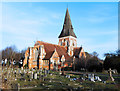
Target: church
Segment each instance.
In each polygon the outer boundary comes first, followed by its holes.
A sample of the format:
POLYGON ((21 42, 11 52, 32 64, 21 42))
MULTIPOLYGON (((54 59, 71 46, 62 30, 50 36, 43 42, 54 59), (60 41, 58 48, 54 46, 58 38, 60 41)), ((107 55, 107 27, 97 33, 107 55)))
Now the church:
POLYGON ((61 32, 59 36, 58 35, 59 40, 58 44, 53 44, 41 41, 36 41, 36 44, 35 42, 34 47, 28 47, 28 48, 25 53, 25 58, 23 62, 23 66, 28 65, 29 69, 34 68, 43 69, 54 70, 58 70, 65 67, 72 67, 75 61, 80 61, 79 59, 83 58, 87 58, 86 57, 83 47, 77 47, 77 37, 74 32, 73 29, 73 28, 69 13, 68 8, 67 8, 64 21, 63 27, 61 32))

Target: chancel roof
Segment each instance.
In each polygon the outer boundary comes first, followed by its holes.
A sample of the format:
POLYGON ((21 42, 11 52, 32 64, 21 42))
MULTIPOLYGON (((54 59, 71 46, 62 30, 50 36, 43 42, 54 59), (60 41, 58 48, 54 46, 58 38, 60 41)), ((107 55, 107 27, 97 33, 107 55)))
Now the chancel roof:
POLYGON ((45 42, 39 41, 36 42, 40 44, 40 45, 44 45, 44 47, 46 54, 45 59, 47 59, 51 58, 51 57, 55 50, 55 48, 60 58, 63 56, 61 55, 64 55, 66 60, 68 60, 72 58, 68 55, 67 51, 64 46, 57 45, 45 42))

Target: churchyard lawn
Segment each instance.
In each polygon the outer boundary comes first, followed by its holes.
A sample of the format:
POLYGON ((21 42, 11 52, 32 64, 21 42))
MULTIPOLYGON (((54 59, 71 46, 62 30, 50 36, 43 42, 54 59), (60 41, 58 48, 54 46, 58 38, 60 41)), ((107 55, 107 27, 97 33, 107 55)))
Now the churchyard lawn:
POLYGON ((52 71, 47 72, 45 69, 45 71, 35 70, 33 71, 28 69, 24 69, 22 70, 17 68, 15 69, 10 68, 8 69, 3 69, 2 74, 2 85, 3 89, 17 89, 24 90, 28 89, 32 91, 33 89, 37 90, 42 89, 50 90, 54 89, 71 90, 69 89, 81 90, 85 90, 83 89, 90 90, 100 90, 98 89, 107 90, 120 90, 120 75, 115 74, 113 76, 115 80, 115 82, 110 81, 108 80, 109 76, 109 74, 105 73, 95 73, 94 72, 95 76, 99 76, 99 78, 103 81, 95 81, 95 82, 88 80, 86 76, 83 75, 88 74, 94 74, 92 73, 85 73, 75 72, 77 73, 66 72, 65 76, 58 73, 60 72, 52 71))

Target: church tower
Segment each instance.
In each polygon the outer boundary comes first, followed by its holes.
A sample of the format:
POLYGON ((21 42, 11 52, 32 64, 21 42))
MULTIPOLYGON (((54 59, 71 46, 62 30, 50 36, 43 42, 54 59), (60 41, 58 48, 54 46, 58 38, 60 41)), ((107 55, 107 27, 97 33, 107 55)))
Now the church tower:
POLYGON ((63 28, 58 38, 59 38, 59 43, 57 43, 61 46, 63 46, 67 48, 67 51, 70 56, 73 56, 73 48, 76 47, 77 47, 77 38, 73 30, 73 28, 70 17, 69 12, 67 7, 64 23, 63 28))

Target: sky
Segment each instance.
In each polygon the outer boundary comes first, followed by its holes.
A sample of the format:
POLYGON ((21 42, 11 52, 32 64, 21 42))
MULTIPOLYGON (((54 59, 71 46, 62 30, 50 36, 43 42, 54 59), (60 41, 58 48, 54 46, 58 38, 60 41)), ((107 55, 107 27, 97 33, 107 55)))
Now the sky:
POLYGON ((3 2, 2 5, 2 33, 2 49, 12 45, 15 45, 19 51, 20 50, 25 49, 29 47, 33 47, 35 43, 37 40, 41 41, 50 42, 48 43, 58 44, 58 37, 62 29, 64 21, 66 10, 68 6, 68 8, 74 31, 77 37, 77 45, 78 47, 82 46, 86 52, 91 53, 95 51, 99 54, 99 58, 104 59, 104 53, 113 52, 115 52, 118 48, 118 3, 116 2, 65 2, 17 2, 3 2))

